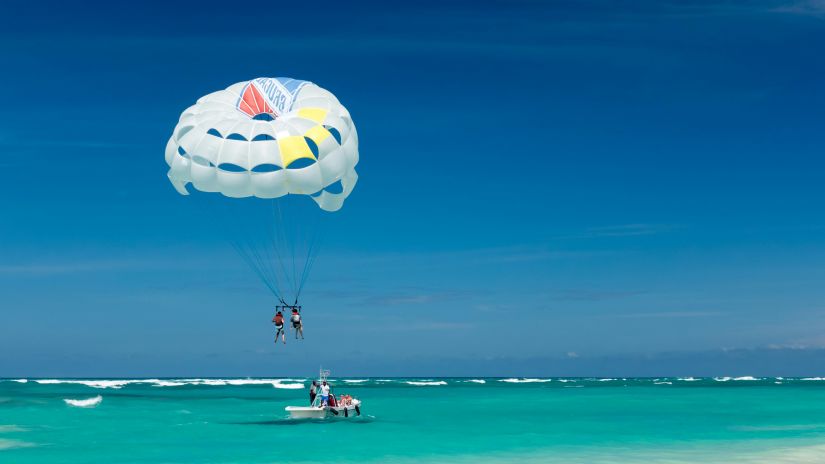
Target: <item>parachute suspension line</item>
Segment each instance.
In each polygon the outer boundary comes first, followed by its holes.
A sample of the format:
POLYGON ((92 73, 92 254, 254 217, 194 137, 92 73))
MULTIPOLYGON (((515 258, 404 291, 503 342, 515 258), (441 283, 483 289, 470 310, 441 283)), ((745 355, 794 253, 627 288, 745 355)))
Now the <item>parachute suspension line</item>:
POLYGON ((293 284, 293 293, 297 299, 298 285, 297 276, 296 253, 296 242, 300 234, 296 231, 299 227, 300 222, 294 220, 291 225, 292 237, 288 238, 288 244, 291 245, 291 249, 293 284))
POLYGON ((265 286, 276 298, 281 299, 282 293, 280 284, 277 277, 261 259, 255 256, 258 252, 252 249, 252 243, 245 244, 237 238, 243 236, 242 230, 230 230, 225 224, 237 225, 242 223, 242 215, 234 208, 227 207, 222 203, 226 200, 221 198, 211 201, 203 196, 199 196, 191 202, 199 209, 203 216, 209 219, 211 228, 219 230, 223 228, 222 238, 228 243, 265 286), (219 212, 218 216, 213 215, 216 207, 219 212), (222 221, 220 215, 224 216, 222 221))
POLYGON ((290 281, 290 273, 286 267, 285 260, 286 250, 281 251, 281 246, 286 247, 287 240, 286 227, 281 209, 280 203, 274 200, 273 201, 273 214, 276 218, 273 225, 273 230, 275 237, 273 241, 273 248, 277 255, 281 270, 283 273, 284 279, 289 286, 293 287, 293 295, 295 288, 294 281, 290 281), (274 215, 277 211, 277 216, 274 215))
MULTIPOLYGON (((269 259, 266 240, 255 240, 254 235, 248 235, 249 239, 241 241, 238 237, 242 237, 247 236, 243 230, 237 230, 231 234, 231 238, 228 240, 236 251, 276 298, 280 301, 283 296, 282 285, 273 264, 273 260, 269 259)), ((239 211, 234 208, 226 208, 232 217, 229 222, 232 224, 239 225, 244 223, 243 218, 239 211)))
POLYGON ((274 287, 273 284, 267 277, 261 268, 257 264, 249 252, 239 243, 232 241, 231 244, 236 251, 248 265, 275 297, 282 301, 281 293, 277 287, 277 282, 274 287))
POLYGON ((271 282, 274 282, 280 296, 282 294, 279 279, 277 273, 273 268, 272 262, 269 258, 266 245, 262 244, 260 249, 255 245, 251 243, 250 247, 258 265, 266 276, 267 275, 271 282))
MULTIPOLYGON (((275 284, 279 296, 282 295, 282 291, 279 279, 277 273, 273 272, 272 266, 272 262, 266 258, 258 247, 258 246, 251 242, 249 247, 252 252, 252 255, 255 259, 255 261, 262 272, 268 279, 271 282, 275 284)), ((267 246, 260 246, 265 250, 267 246)))
POLYGON ((284 243, 290 249, 288 250, 292 263, 291 270, 292 294, 297 297, 298 289, 297 265, 298 259, 298 242, 302 236, 300 232, 301 225, 301 221, 296 218, 294 212, 283 212, 284 206, 281 206, 282 214, 292 218, 292 221, 288 222, 284 222, 284 231, 286 239, 284 243))
POLYGON ((245 216, 237 209, 228 209, 236 217, 227 221, 229 225, 239 226, 237 231, 227 240, 259 279, 281 304, 296 307, 316 260, 324 230, 320 226, 325 213, 319 211, 316 215, 293 215, 288 204, 282 205, 283 199, 273 199, 264 205, 266 222, 257 227, 243 227, 245 216))
POLYGON ((322 237, 323 228, 322 225, 322 217, 323 213, 319 213, 315 221, 314 233, 312 234, 308 244, 306 260, 302 271, 298 290, 296 294, 296 298, 300 296, 312 268, 317 257, 318 251, 322 237))

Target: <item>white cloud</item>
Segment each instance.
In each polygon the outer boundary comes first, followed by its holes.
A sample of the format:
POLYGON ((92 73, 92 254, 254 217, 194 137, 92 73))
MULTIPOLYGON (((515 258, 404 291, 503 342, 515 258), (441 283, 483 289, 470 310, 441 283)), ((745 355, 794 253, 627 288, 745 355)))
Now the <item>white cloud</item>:
POLYGON ((649 318, 696 318, 718 316, 723 315, 726 313, 713 311, 663 311, 661 312, 653 312, 633 313, 619 314, 612 317, 619 318, 642 319, 649 318))
POLYGON ((780 13, 785 13, 809 16, 825 18, 825 0, 804 0, 800 1, 790 2, 773 8, 769 11, 780 13))

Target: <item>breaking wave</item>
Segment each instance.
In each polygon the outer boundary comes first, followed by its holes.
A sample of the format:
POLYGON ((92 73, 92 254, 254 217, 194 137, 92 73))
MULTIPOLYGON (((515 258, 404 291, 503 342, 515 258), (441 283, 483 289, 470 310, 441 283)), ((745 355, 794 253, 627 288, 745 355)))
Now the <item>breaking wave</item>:
POLYGON ((523 379, 515 378, 510 378, 506 379, 500 379, 499 382, 514 383, 543 383, 550 382, 553 380, 551 379, 527 378, 521 378, 523 379))
MULTIPOLYGON (((427 386, 462 385, 474 384, 479 386, 499 383, 512 384, 525 384, 549 388, 560 387, 564 385, 597 385, 605 387, 617 386, 678 384, 685 386, 690 383, 701 385, 713 383, 733 385, 754 384, 758 385, 771 384, 795 384, 819 382, 825 382, 825 377, 796 377, 790 378, 743 376, 689 377, 612 378, 568 378, 545 377, 541 378, 521 377, 499 378, 495 377, 457 378, 418 378, 414 377, 400 378, 356 378, 331 380, 332 384, 346 385, 350 387, 390 387, 396 385, 427 386)), ((258 387, 267 387, 279 389, 300 389, 307 388, 309 380, 305 378, 194 378, 105 379, 0 379, 0 386, 4 383, 16 383, 21 386, 15 388, 39 388, 37 386, 74 385, 97 389, 163 388, 258 387)))
POLYGON ((63 401, 67 404, 71 406, 85 408, 90 408, 95 407, 101 403, 103 399, 99 394, 98 396, 86 399, 79 400, 75 399, 64 399, 63 401))
POLYGON ((187 384, 185 382, 175 381, 159 380, 152 385, 155 387, 167 387, 182 386, 187 384))
POLYGON ((284 383, 276 382, 272 384, 274 388, 285 389, 303 389, 305 384, 301 383, 284 383))
POLYGON ((36 383, 41 384, 78 384, 88 386, 94 388, 110 388, 117 389, 122 387, 131 383, 141 383, 149 381, 135 380, 73 380, 51 379, 43 379, 41 380, 35 380, 36 383))
POLYGON ((220 379, 198 378, 191 378, 187 379, 141 379, 107 380, 86 380, 64 379, 42 379, 34 380, 36 383, 45 385, 60 384, 72 384, 88 386, 92 388, 107 389, 119 389, 129 385, 137 384, 150 385, 156 387, 177 387, 189 385, 198 386, 235 386, 258 385, 271 385, 277 388, 303 388, 303 383, 283 383, 286 382, 303 382, 303 380, 297 379, 257 379, 253 378, 241 379, 220 379))

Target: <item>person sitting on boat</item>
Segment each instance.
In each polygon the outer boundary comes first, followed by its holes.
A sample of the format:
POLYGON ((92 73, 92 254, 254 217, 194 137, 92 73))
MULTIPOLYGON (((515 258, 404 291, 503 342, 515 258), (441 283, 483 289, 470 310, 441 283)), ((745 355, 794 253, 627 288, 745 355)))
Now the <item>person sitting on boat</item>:
POLYGON ((327 406, 329 405, 329 401, 330 387, 327 383, 326 381, 323 381, 321 386, 320 386, 322 402, 322 406, 326 407, 327 406))
POLYGON ((292 309, 292 313, 291 318, 292 326, 295 331, 295 338, 297 339, 300 334, 301 339, 304 339, 303 334, 302 322, 299 309, 301 307, 294 306, 292 309))
POLYGON ((317 381, 313 380, 309 391, 310 399, 310 406, 312 406, 317 395, 317 391, 318 385, 317 381))
POLYGON ((277 344, 278 337, 280 335, 284 344, 285 344, 285 337, 284 318, 282 312, 278 310, 272 321, 275 325, 276 329, 275 344, 277 344))

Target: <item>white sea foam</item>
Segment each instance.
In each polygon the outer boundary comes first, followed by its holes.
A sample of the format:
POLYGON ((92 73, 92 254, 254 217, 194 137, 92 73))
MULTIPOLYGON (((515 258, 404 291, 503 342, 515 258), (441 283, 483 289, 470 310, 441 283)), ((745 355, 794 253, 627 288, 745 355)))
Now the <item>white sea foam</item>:
POLYGON ((577 380, 569 379, 559 379, 558 381, 562 383, 567 383, 571 382, 575 383, 576 381, 577 380))
POLYGON ((421 386, 434 386, 447 385, 447 381, 406 381, 405 383, 410 385, 421 386))
POLYGON ((63 379, 40 379, 33 381, 43 385, 56 384, 74 384, 89 386, 87 387, 106 389, 104 388, 119 389, 134 384, 147 384, 156 387, 177 387, 186 385, 205 386, 235 386, 258 385, 271 385, 280 388, 303 388, 302 379, 257 379, 251 378, 239 379, 184 378, 186 379, 133 379, 111 380, 85 380, 63 379), (294 383, 283 383, 285 382, 296 382, 294 383), (281 385, 290 385, 285 387, 281 385))
POLYGON ((659 385, 672 385, 672 382, 668 381, 661 381, 659 382, 654 382, 654 384, 659 385))
POLYGON ((732 380, 732 378, 730 377, 714 377, 713 380, 719 382, 726 382, 732 380))
POLYGON ((480 379, 469 379, 464 382, 472 383, 483 384, 487 383, 486 382, 486 380, 480 379))
POLYGON ((144 380, 76 380, 54 379, 41 379, 39 380, 34 380, 39 384, 78 384, 88 386, 94 388, 107 388, 118 389, 131 383, 140 383, 144 380))
POLYGON ((825 381, 825 378, 821 377, 811 377, 807 378, 803 378, 799 380, 806 381, 825 381))
POLYGON ((95 407, 103 401, 103 397, 99 395, 98 396, 86 399, 79 400, 75 399, 64 399, 65 404, 76 407, 89 408, 95 407))
POLYGON ((16 379, 11 381, 21 383, 27 383, 28 381, 28 379, 16 379))
POLYGON ((691 382, 698 381, 701 379, 697 379, 693 377, 679 377, 681 378, 677 378, 677 380, 682 381, 691 382))
POLYGON ((527 378, 521 378, 523 379, 515 378, 510 378, 506 379, 500 379, 499 382, 514 383, 543 383, 550 382, 553 380, 551 379, 527 378))
POLYGON ((0 433, 24 432, 28 430, 16 425, 0 425, 0 433))
POLYGON ((760 380, 760 379, 750 376, 744 376, 740 377, 737 377, 732 380, 736 381, 755 381, 760 380))
POLYGON ((368 382, 368 379, 344 379, 343 381, 346 383, 351 383, 355 384, 368 382))
POLYGON ((304 384, 300 383, 286 383, 274 382, 276 383, 272 383, 272 384, 274 388, 283 389, 302 389, 304 388, 304 384))
POLYGON ((187 384, 185 382, 166 380, 158 380, 152 385, 155 387, 168 387, 183 386, 187 384))
POLYGON ((0 438, 0 450, 5 450, 17 448, 22 448, 38 446, 36 444, 19 440, 4 439, 0 438))
POLYGON ((597 379, 597 381, 602 382, 614 381, 618 379, 608 378, 599 378, 601 379, 597 379))
POLYGON ((283 383, 293 381, 293 379, 259 379, 248 378, 244 379, 181 379, 181 382, 191 385, 222 386, 270 385, 276 388, 298 389, 304 387, 303 383, 283 383))
POLYGON ((225 380, 226 384, 234 386, 257 385, 263 385, 280 383, 283 381, 279 379, 229 379, 225 380))

